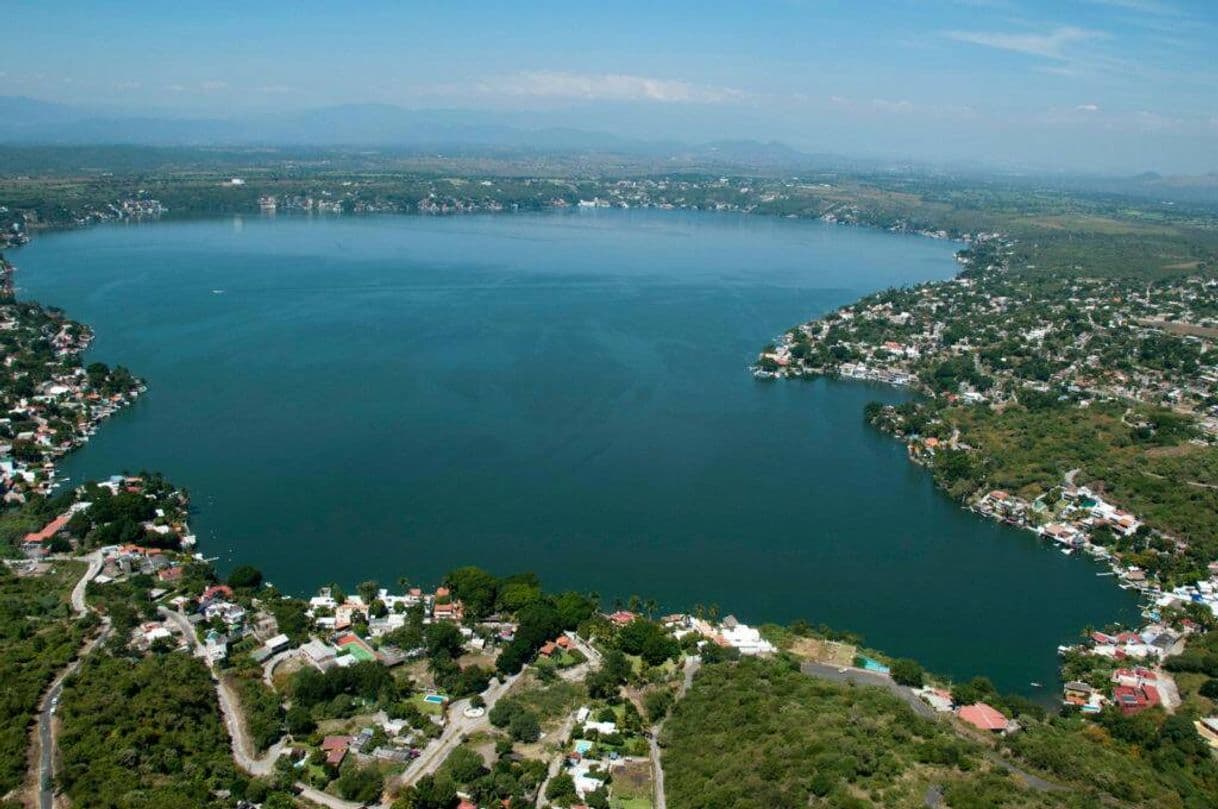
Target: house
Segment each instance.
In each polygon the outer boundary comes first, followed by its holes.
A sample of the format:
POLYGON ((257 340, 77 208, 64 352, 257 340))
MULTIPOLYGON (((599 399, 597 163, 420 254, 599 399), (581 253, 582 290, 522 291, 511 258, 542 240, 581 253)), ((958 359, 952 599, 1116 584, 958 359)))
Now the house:
POLYGON ((272 656, 286 649, 290 646, 290 638, 285 634, 279 634, 267 640, 264 646, 272 656))
MULTIPOLYGON (((219 597, 228 600, 234 599, 234 593, 232 588, 226 585, 214 585, 206 588, 203 593, 200 599, 201 602, 209 602, 219 597)), ((128 548, 134 546, 124 546, 128 548)))
POLYGON ((618 610, 608 616, 610 621, 615 625, 620 627, 628 625, 635 620, 637 616, 633 612, 622 610, 618 610))
POLYGON ((617 727, 615 722, 609 721, 604 722, 588 720, 583 723, 583 730, 586 732, 594 729, 599 735, 610 735, 617 732, 617 727))
POLYGON ((962 707, 957 710, 957 715, 959 719, 983 731, 1001 733, 1008 729, 1008 720, 1002 713, 985 703, 980 702, 971 705, 962 707))
POLYGON ((438 587, 435 592, 432 605, 432 614, 433 620, 442 620, 460 622, 464 619, 463 603, 458 599, 452 599, 450 590, 445 587, 438 587))
POLYGON ((325 736, 321 744, 321 749, 326 755, 326 762, 331 766, 337 767, 341 765, 347 754, 352 740, 350 736, 325 736))
POLYGON ((40 545, 48 541, 66 528, 72 516, 72 512, 69 511, 57 517, 45 525, 43 528, 36 532, 27 533, 23 540, 23 544, 28 545, 40 545))
POLYGON ((205 640, 205 649, 208 659, 213 663, 222 661, 227 658, 228 648, 228 637, 212 630, 207 633, 205 640))
POLYGON ((772 653, 776 651, 776 647, 761 637, 760 631, 737 621, 734 616, 729 615, 724 621, 719 635, 726 644, 739 650, 742 655, 755 655, 772 653))
POLYGON ((1131 686, 1125 685, 1116 685, 1113 690, 1113 701, 1125 715, 1131 715, 1156 705, 1160 704, 1160 697, 1157 689, 1152 685, 1131 686))
POLYGON ((158 580, 164 583, 173 583, 181 580, 184 571, 182 567, 175 565, 170 567, 164 568, 158 571, 158 580))
POLYGON ((1083 543, 1078 531, 1074 526, 1063 523, 1050 523, 1041 529, 1042 535, 1052 540, 1067 546, 1075 546, 1083 543))
POLYGON ((1071 681, 1065 683, 1063 687, 1063 694, 1064 698, 1068 703, 1078 699, 1085 703, 1095 691, 1089 684, 1079 681, 1071 681))
POLYGON ((1111 676, 1111 682, 1116 685, 1137 688, 1148 684, 1153 686, 1157 684, 1158 676, 1154 671, 1141 667, 1131 669, 1123 668, 1116 669, 1111 676))
POLYGON ((916 693, 933 708, 937 711, 945 713, 951 711, 953 703, 949 692, 945 690, 927 686, 920 689, 915 689, 916 693))
POLYGON ((1218 716, 1201 718, 1194 723, 1198 733, 1207 743, 1213 750, 1218 751, 1218 716))
POLYGON ((313 638, 299 648, 309 662, 321 671, 325 671, 334 666, 336 657, 334 649, 329 645, 319 640, 313 638))

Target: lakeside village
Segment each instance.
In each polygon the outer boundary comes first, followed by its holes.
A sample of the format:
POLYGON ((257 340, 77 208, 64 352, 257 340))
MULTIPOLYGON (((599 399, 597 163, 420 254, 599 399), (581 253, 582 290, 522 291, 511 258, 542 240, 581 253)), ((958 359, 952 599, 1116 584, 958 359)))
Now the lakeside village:
MULTIPOLYGON (((1097 484, 1077 485, 1078 468, 1055 480, 1030 479, 1019 492, 985 486, 982 474, 952 474, 953 467, 986 468, 985 448, 970 444, 973 431, 985 440, 982 427, 1000 431, 1002 417, 1018 408, 1069 420, 1110 408, 1134 437, 1160 441, 1163 455, 1208 450, 1218 435, 1218 332, 1217 281, 1187 276, 1151 284, 1111 279, 1054 280, 1012 276, 1004 270, 1016 243, 1000 234, 984 234, 968 241, 958 257, 965 270, 954 280, 879 293, 792 329, 762 351, 752 372, 760 379, 807 378, 823 375, 908 387, 925 396, 925 402, 867 406, 867 421, 905 441, 911 459, 932 469, 937 482, 978 514, 1032 531, 1067 554, 1085 553, 1107 564, 1122 588, 1136 590, 1145 598, 1144 625, 1136 632, 1093 633, 1084 646, 1063 646, 1058 651, 1068 656, 1081 650, 1127 664, 1158 662, 1183 648, 1182 636, 1218 615, 1218 560, 1206 557, 1173 582, 1161 581, 1158 569, 1181 557, 1212 553, 1203 542, 1186 540, 1121 506, 1097 484), (1166 626, 1166 615, 1176 615, 1176 628, 1166 626)), ((1094 713, 1110 698, 1139 707, 1158 703, 1171 688, 1162 673, 1138 668, 1112 675, 1123 689, 1111 696, 1083 683, 1071 683, 1065 698, 1094 713)))
POLYGON ((121 367, 112 369, 98 362, 82 368, 80 358, 94 336, 88 327, 65 318, 60 311, 15 301, 12 282, 13 266, 0 255, 0 345, 3 349, 3 367, 0 371, 0 485, 4 504, 21 504, 31 495, 49 495, 58 485, 54 475, 54 461, 87 441, 105 419, 129 404, 144 390, 143 383, 121 367))
MULTIPOLYGON (((573 592, 547 598, 531 573, 498 579, 474 567, 455 570, 427 591, 403 580, 398 593, 369 580, 349 594, 332 584, 305 600, 281 595, 252 568, 238 567, 223 583, 193 546, 186 496, 156 476, 117 476, 73 491, 63 512, 22 541, 25 562, 9 561, 20 576, 44 573, 70 549, 95 563, 86 574, 88 605, 105 616, 124 655, 189 654, 211 670, 232 729, 234 757, 245 770, 270 773, 325 796, 369 804, 410 789, 464 806, 652 807, 659 760, 651 743, 701 663, 743 656, 789 655, 831 673, 855 672, 869 682, 922 702, 961 732, 1001 736, 1021 732, 1019 717, 975 684, 931 683, 913 661, 891 661, 875 652, 794 628, 752 627, 712 610, 652 618, 655 606, 636 599, 603 613, 593 598, 573 592), (136 541, 96 546, 117 536, 114 525, 139 526, 136 541), (497 761, 494 785, 487 788, 487 765, 497 761)), ((1175 614, 1142 632, 1094 633, 1067 654, 1063 705, 1087 715, 1113 709, 1129 716, 1155 706, 1171 713, 1181 704, 1174 681, 1161 664, 1202 628, 1175 614)), ((1196 721, 1198 733, 1218 751, 1218 716, 1196 721)))
POLYGON ((0 250, 28 243, 31 233, 44 229, 157 219, 173 210, 177 214, 255 213, 270 215, 280 212, 331 215, 393 213, 440 215, 602 208, 728 212, 818 219, 830 224, 863 225, 939 239, 972 237, 856 204, 843 186, 797 178, 769 179, 738 177, 649 177, 577 180, 548 177, 437 178, 424 176, 403 176, 392 178, 325 180, 319 178, 292 181, 262 177, 218 177, 194 184, 177 182, 149 188, 119 182, 102 197, 51 210, 0 205, 0 250))

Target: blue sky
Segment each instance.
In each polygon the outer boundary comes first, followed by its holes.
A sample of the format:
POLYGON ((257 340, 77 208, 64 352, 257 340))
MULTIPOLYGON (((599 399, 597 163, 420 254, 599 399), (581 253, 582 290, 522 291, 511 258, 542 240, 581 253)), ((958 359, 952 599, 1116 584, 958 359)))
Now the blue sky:
POLYGON ((807 150, 1092 170, 1218 171, 1218 0, 780 0, 747 2, 467 3, 208 2, 180 3, 10 2, 5 47, 0 53, 0 94, 98 106, 113 111, 216 116, 271 112, 349 103, 380 102, 415 108, 480 110, 516 125, 585 127, 635 137, 705 140, 736 138, 777 139, 807 150))

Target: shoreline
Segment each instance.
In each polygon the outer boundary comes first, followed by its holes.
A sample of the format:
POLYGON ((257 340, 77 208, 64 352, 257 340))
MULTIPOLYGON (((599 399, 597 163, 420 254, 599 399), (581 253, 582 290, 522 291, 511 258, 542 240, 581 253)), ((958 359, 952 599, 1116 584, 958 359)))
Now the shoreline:
MULTIPOLYGON (((227 218, 229 214, 224 214, 218 218, 213 216, 199 217, 196 218, 206 219, 227 218)), ((874 228, 869 225, 859 225, 859 227, 876 230, 886 230, 888 229, 874 228)), ((491 213, 489 212, 475 212, 473 213, 466 213, 466 216, 476 216, 477 213, 491 213)), ((197 217, 185 217, 180 221, 186 221, 197 217)), ((849 223, 837 223, 825 221, 826 224, 851 224, 849 223)), ((447 216, 459 216, 456 212, 447 216)), ((370 216, 370 214, 358 214, 358 216, 370 216)), ((543 210, 542 214, 551 213, 543 210)), ((400 214, 392 214, 392 216, 400 216, 400 214)), ((64 230, 71 230, 75 228, 67 228, 64 230)), ((296 214, 289 214, 289 216, 296 216, 296 214)), ((424 216, 424 214, 418 214, 418 216, 424 216)), ((556 212, 566 212, 564 211, 553 211, 556 212)), ((736 213, 744 213, 742 212, 733 212, 736 213)))
MULTIPOLYGON (((1019 367, 984 353, 995 342, 982 315, 999 312, 996 335, 1009 341, 1019 327, 1042 344, 1055 325, 1035 279, 1009 276, 1008 266, 1016 241, 995 232, 956 256, 963 269, 953 278, 867 296, 792 328, 763 348, 750 372, 760 381, 826 378, 877 383, 917 394, 910 406, 870 403, 862 414, 869 425, 904 443, 908 460, 930 471, 936 489, 975 514, 1030 532, 1066 555, 1085 554, 1103 564, 1120 589, 1136 591, 1144 628, 1159 626, 1164 611, 1199 602, 1218 614, 1213 587, 1218 574, 1218 560, 1207 558, 1209 582, 1205 570, 1170 589, 1171 579, 1160 579, 1158 565, 1124 558, 1152 542, 1175 543, 1177 553, 1188 544, 1115 503, 1101 477, 1098 487, 1075 485, 1079 467, 1066 471, 1058 481, 1025 480, 1019 492, 1036 489, 1024 499, 994 486, 985 470, 997 466, 999 479, 1014 474, 998 466, 993 446, 973 447, 961 440, 961 430, 1021 430, 998 421, 1009 405, 1050 407, 1062 401, 1084 407, 1115 402, 1128 408, 1119 422, 1154 436, 1142 416, 1129 420, 1136 408, 1152 407, 1158 388, 1180 383, 1165 370, 1157 378, 1139 379, 1140 387, 1076 383, 1055 401, 1053 387, 1020 380, 1019 367), (940 383, 940 372, 954 362, 951 387, 940 383), (949 478, 953 465, 978 470, 949 478), (967 415, 974 412, 999 413, 988 421, 967 415), (957 349, 947 336, 955 329, 963 347, 957 349), (1022 319, 1018 328, 1005 327, 1005 318, 1022 319), (973 488, 953 485, 961 479, 973 488)), ((1206 445, 1201 432, 1214 434, 1187 399, 1171 410, 1172 418, 1195 424, 1194 444, 1206 445)), ((1111 279, 1077 279, 1067 288, 1074 299, 1090 300, 1079 286, 1096 296, 1121 282, 1111 279)), ((1170 303, 1202 282, 1192 277, 1165 281, 1158 297, 1170 303)), ((1103 314, 1089 315, 1090 329, 1104 339, 1103 314)), ((1187 333, 1194 339, 1210 333, 1199 327, 1187 333)), ((1147 285, 1142 303, 1151 308, 1151 293, 1147 285)), ((1045 357, 1048 348, 1032 351, 1032 357, 1045 357)), ((1057 383, 1063 387, 1074 379, 1067 375, 1057 383)), ((1078 646, 1058 646, 1062 655, 1078 646)))

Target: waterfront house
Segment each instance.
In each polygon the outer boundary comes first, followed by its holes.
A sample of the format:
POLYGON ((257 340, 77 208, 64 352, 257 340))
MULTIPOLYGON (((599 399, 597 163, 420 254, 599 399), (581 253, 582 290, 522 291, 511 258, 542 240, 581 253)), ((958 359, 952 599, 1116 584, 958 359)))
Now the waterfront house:
POLYGON ((1009 721, 1001 712, 985 703, 980 702, 967 706, 963 706, 956 711, 959 719, 983 731, 998 733, 1005 733, 1012 729, 1009 721))
POLYGON ((637 616, 633 612, 622 610, 618 610, 608 616, 609 620, 615 625, 620 627, 625 626, 634 621, 637 616))
POLYGON ((432 616, 433 620, 451 621, 459 623, 464 619, 463 603, 458 599, 452 599, 450 590, 445 587, 438 587, 435 592, 432 604, 432 616))

